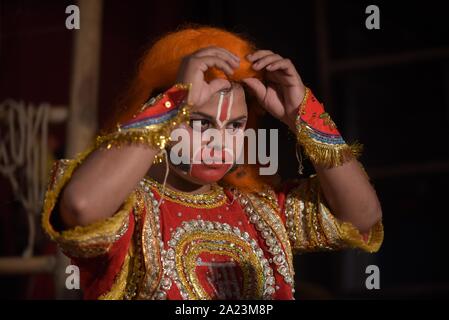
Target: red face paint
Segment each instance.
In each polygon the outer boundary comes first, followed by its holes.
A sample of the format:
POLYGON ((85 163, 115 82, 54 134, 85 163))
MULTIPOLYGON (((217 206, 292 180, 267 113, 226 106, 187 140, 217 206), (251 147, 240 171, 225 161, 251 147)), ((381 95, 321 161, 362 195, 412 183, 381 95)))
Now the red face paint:
POLYGON ((231 113, 233 104, 233 93, 232 89, 229 93, 229 94, 222 92, 220 92, 220 97, 218 103, 217 110, 216 121, 219 127, 222 128, 226 121, 228 121, 230 118, 231 113))
MULTIPOLYGON (((211 183, 219 181, 232 168, 234 159, 233 150, 226 148, 226 146, 217 145, 212 141, 207 144, 196 147, 194 147, 190 165, 178 166, 184 171, 193 178, 204 182, 205 183, 211 183)), ((218 101, 216 117, 215 117, 218 128, 217 129, 222 131, 224 126, 230 118, 233 104, 233 98, 234 92, 232 91, 220 92, 218 101)), ((195 136, 191 130, 190 132, 191 136, 195 136)))
POLYGON ((190 165, 189 175, 196 179, 209 183, 218 181, 232 168, 232 163, 225 163, 226 157, 229 159, 232 159, 232 154, 228 150, 224 150, 220 148, 214 148, 213 144, 209 143, 208 145, 203 146, 194 154, 193 159, 193 164, 190 165))

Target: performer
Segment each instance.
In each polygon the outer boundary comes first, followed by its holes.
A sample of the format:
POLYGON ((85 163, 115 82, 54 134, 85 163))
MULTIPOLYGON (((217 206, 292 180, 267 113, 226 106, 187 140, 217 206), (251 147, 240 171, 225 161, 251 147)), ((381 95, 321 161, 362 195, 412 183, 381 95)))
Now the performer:
POLYGON ((73 159, 55 161, 43 209, 43 228, 81 270, 81 286, 86 299, 294 299, 294 282, 293 253, 308 251, 359 248, 368 252, 377 252, 383 239, 380 204, 367 175, 357 158, 360 153, 360 145, 346 143, 328 114, 309 88, 305 86, 291 61, 269 50, 260 50, 242 36, 213 27, 195 27, 173 32, 159 39, 144 56, 128 93, 121 103, 124 110, 113 126, 98 135, 90 148, 73 159), (191 146, 195 132, 207 133, 211 128, 237 136, 247 127, 257 128, 257 118, 264 109, 288 126, 296 136, 298 144, 315 168, 316 174, 276 185, 259 173, 257 165, 234 165, 243 147, 225 143, 220 147, 203 141, 197 149, 191 146), (193 151, 177 163, 171 159, 178 142, 193 151), (177 141, 169 137, 176 128, 188 133, 177 141), (212 162, 205 161, 205 155, 211 156, 212 162))

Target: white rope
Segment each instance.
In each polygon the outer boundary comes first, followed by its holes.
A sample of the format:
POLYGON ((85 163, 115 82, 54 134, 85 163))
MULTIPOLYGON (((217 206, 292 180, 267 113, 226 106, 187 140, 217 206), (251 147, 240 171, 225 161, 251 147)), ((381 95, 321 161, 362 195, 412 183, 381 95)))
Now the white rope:
POLYGON ((40 213, 42 206, 47 180, 47 156, 48 124, 50 105, 45 102, 36 107, 31 104, 26 105, 23 101, 17 101, 8 99, 0 104, 0 121, 6 125, 0 125, 0 173, 7 177, 11 184, 15 196, 22 205, 27 213, 28 227, 28 242, 22 256, 27 257, 32 256, 34 245, 36 229, 36 218, 40 213), (8 127, 4 135, 1 131, 3 127, 8 127))

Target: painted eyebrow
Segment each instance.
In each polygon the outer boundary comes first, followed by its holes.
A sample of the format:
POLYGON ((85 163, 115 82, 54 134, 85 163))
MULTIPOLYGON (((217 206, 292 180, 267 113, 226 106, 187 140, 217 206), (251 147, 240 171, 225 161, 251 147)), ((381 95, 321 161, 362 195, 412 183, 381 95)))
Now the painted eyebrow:
MULTIPOLYGON (((215 123, 215 118, 205 113, 198 111, 196 112, 194 112, 190 115, 198 115, 203 117, 210 121, 215 123)), ((233 122, 245 119, 247 119, 247 116, 243 115, 236 118, 232 119, 231 119, 227 122, 233 122)))

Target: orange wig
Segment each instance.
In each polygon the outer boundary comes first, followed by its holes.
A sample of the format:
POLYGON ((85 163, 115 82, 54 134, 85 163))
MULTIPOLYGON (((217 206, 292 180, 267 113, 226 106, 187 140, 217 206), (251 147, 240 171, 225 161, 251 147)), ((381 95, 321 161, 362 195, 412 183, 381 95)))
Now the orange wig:
MULTIPOLYGON (((211 46, 218 46, 226 49, 240 57, 240 65, 231 76, 225 75, 221 70, 214 68, 209 69, 205 75, 207 82, 217 77, 226 78, 233 82, 241 83, 241 79, 252 77, 263 79, 263 73, 253 70, 250 63, 245 57, 256 50, 255 45, 244 37, 219 28, 201 26, 199 27, 188 27, 165 35, 155 42, 144 54, 138 67, 137 73, 126 94, 119 102, 118 114, 106 128, 106 132, 112 130, 117 122, 123 123, 131 119, 132 117, 151 96, 164 91, 175 84, 179 67, 184 57, 200 49, 211 46)), ((224 177, 222 181, 248 191, 259 190, 265 182, 258 174, 258 166, 242 165, 224 177)), ((247 94, 248 114, 249 114, 248 127, 257 127, 256 119, 263 111, 254 100, 249 97, 246 89, 247 94)))

